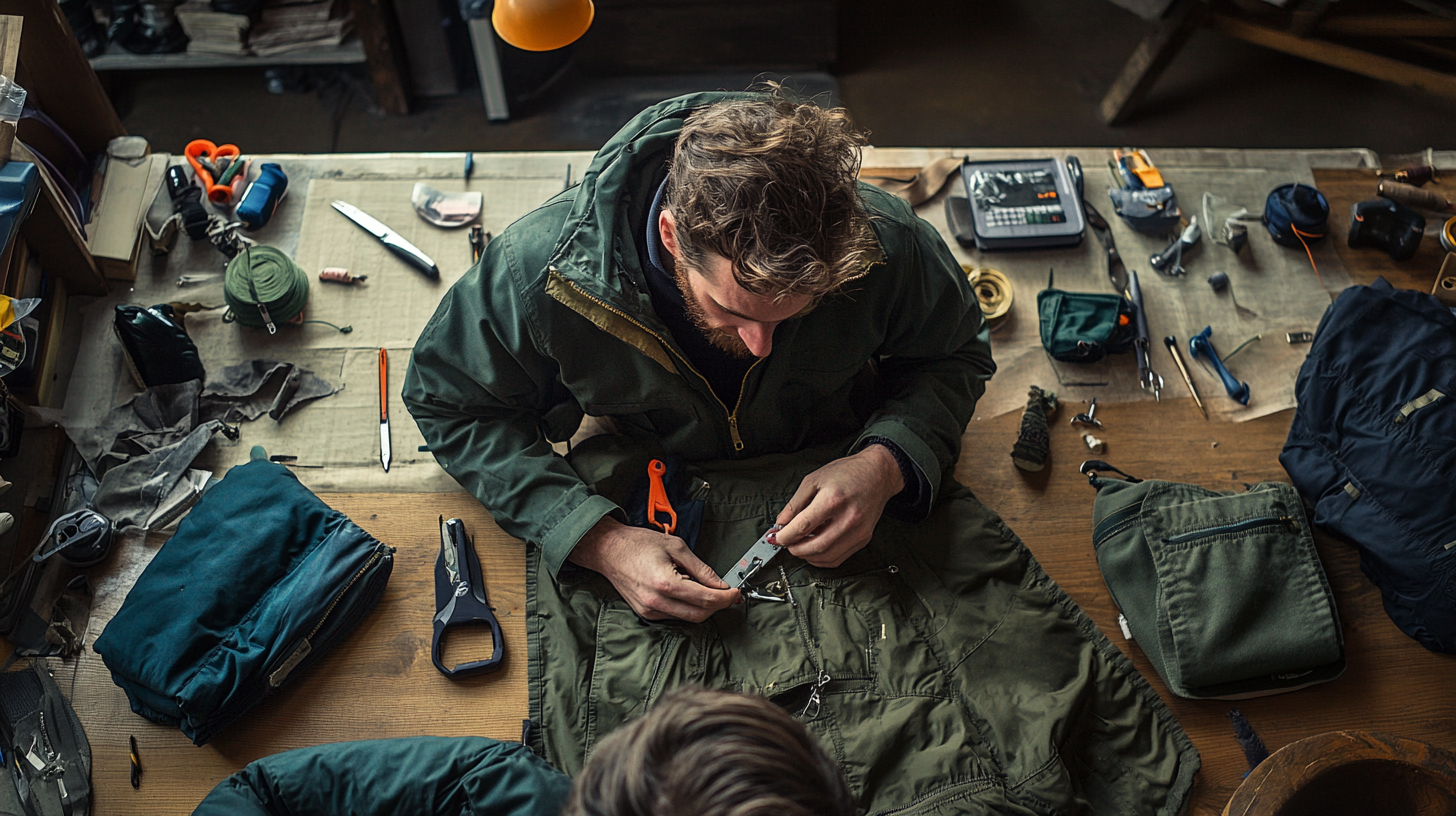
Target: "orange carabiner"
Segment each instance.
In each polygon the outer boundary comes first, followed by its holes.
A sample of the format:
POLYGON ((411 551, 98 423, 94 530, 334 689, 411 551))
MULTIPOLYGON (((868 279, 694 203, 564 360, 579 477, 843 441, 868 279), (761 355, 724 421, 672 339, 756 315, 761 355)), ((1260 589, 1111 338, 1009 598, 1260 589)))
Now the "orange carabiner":
POLYGON ((676 531, 677 515, 667 497, 663 479, 666 468, 664 463, 658 459, 652 459, 648 465, 649 490, 647 520, 670 535, 676 531), (665 522, 658 519, 658 513, 665 513, 670 520, 665 522))

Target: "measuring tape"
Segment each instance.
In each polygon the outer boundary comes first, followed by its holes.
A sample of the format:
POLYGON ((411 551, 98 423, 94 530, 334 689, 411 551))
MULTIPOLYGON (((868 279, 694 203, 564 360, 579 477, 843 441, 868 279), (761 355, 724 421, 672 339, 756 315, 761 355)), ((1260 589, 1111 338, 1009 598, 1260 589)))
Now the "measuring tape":
POLYGON ((968 274, 968 279, 980 305, 984 319, 993 329, 1010 311, 1014 298, 1014 291, 1008 278, 1000 271, 990 268, 971 268, 963 263, 962 268, 968 274))

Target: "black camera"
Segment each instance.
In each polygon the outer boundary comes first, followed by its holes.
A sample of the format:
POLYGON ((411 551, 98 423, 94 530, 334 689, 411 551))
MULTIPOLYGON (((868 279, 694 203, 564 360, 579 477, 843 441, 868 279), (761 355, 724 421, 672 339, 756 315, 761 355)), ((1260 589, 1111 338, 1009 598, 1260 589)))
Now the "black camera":
POLYGON ((1410 259, 1418 249, 1425 226, 1425 218, 1413 209, 1384 198, 1355 203, 1352 209, 1352 216, 1347 243, 1352 248, 1366 246, 1385 250, 1394 260, 1401 261, 1410 259))

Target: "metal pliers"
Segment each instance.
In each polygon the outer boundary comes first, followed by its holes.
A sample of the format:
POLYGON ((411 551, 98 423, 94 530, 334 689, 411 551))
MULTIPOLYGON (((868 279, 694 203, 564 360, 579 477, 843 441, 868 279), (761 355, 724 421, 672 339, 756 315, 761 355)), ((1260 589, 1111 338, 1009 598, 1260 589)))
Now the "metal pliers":
POLYGON ((447 677, 465 677, 491 672, 500 668, 504 653, 501 628, 488 602, 479 562, 471 540, 465 532, 463 522, 457 518, 446 520, 440 516, 441 550, 435 566, 435 589, 437 613, 434 618, 431 657, 436 668, 447 677), (491 654, 487 659, 465 662, 448 669, 441 661, 441 650, 445 635, 452 628, 478 624, 489 625, 494 643, 491 654))

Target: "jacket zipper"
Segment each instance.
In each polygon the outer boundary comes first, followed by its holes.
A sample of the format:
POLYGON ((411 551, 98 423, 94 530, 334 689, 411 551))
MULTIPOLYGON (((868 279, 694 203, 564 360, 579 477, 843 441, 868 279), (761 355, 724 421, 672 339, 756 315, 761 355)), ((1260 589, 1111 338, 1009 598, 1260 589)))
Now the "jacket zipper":
MULTIPOLYGON (((681 354, 663 337, 623 311, 612 306, 588 292, 562 275, 560 279, 587 299, 636 326, 656 339, 666 349, 681 361, 686 367, 707 384, 707 379, 681 354)), ((763 359, 758 357, 745 373, 734 408, 730 410, 709 386, 708 391, 723 410, 727 418, 729 431, 735 453, 741 451, 745 446, 739 433, 737 411, 741 404, 749 375, 763 359)), ((551 271, 560 272, 553 265, 551 271)))
POLYGON ((1134 504, 1116 511, 1105 518, 1094 528, 1093 539, 1094 549, 1100 546, 1105 540, 1123 529, 1136 520, 1142 509, 1143 501, 1139 501, 1134 504))
POLYGON ((1287 526, 1293 531, 1298 531, 1300 527, 1299 522, 1291 516, 1266 516, 1253 518, 1230 524, 1196 530, 1172 536, 1164 537, 1163 542, 1170 545, 1184 543, 1201 538, 1219 534, 1245 531, 1259 527, 1280 524, 1287 526))
POLYGON ((279 687, 287 677, 312 650, 312 640, 324 625, 335 608, 362 576, 369 572, 382 557, 383 553, 376 549, 369 559, 350 579, 340 592, 336 594, 325 611, 316 622, 312 630, 308 633, 285 661, 275 670, 269 674, 269 684, 275 688, 279 687))

